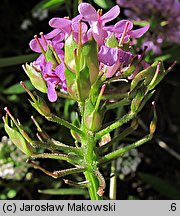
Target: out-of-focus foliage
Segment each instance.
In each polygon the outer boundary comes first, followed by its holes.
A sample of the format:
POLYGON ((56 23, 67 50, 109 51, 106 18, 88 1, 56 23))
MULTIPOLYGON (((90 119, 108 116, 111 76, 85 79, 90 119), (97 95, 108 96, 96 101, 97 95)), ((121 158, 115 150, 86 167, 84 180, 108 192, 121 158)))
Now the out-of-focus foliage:
POLYGON ((27 173, 29 166, 26 162, 26 158, 27 159, 26 155, 21 152, 11 141, 11 140, 4 136, 1 141, 0 144, 0 177, 4 179, 8 179, 21 180, 24 178, 27 173))

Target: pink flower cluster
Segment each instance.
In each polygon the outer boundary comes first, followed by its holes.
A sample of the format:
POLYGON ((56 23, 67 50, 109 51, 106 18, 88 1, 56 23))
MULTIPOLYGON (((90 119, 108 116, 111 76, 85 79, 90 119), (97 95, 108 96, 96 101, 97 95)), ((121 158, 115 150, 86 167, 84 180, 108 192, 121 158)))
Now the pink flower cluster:
POLYGON ((149 29, 149 25, 133 31, 133 23, 128 20, 122 20, 113 25, 107 25, 107 23, 115 19, 120 14, 120 8, 116 5, 102 16, 102 10, 96 11, 94 7, 87 3, 81 3, 78 8, 79 14, 71 20, 68 18, 54 18, 49 21, 49 25, 54 29, 49 33, 45 35, 41 34, 40 39, 36 36, 30 43, 30 48, 34 51, 41 54, 37 60, 33 64, 36 69, 41 72, 44 79, 47 83, 48 91, 47 90, 48 98, 51 102, 57 101, 57 95, 56 90, 58 86, 65 91, 67 91, 65 74, 64 73, 68 63, 65 64, 64 59, 65 54, 64 51, 64 42, 72 35, 78 47, 79 39, 80 37, 82 46, 93 38, 96 42, 98 46, 98 51, 99 70, 104 70, 107 78, 110 78, 120 71, 123 67, 127 67, 130 63, 133 57, 132 52, 123 50, 123 45, 127 43, 132 43, 131 39, 139 38, 149 29), (54 54, 56 61, 53 61, 46 56, 49 48, 54 54))

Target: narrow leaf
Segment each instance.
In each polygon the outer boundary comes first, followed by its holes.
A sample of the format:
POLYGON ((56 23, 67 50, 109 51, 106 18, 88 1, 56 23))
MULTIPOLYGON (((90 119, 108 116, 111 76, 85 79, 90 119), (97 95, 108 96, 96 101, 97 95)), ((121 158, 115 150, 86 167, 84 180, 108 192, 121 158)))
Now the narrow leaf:
POLYGON ((109 9, 114 6, 114 3, 112 1, 106 0, 94 0, 95 3, 99 6, 101 7, 99 8, 105 9, 109 9))
POLYGON ((39 193, 53 195, 86 195, 87 193, 87 191, 83 189, 75 188, 64 188, 60 189, 52 189, 38 190, 39 193))
MULTIPOLYGON (((23 64, 25 62, 31 62, 37 58, 39 56, 36 54, 28 54, 26 55, 21 55, 13 57, 1 58, 0 59, 0 68, 12 66, 23 64)), ((1 72, 3 72, 2 70, 1 72)))
MULTIPOLYGON (((21 94, 26 92, 24 88, 22 88, 22 86, 18 83, 16 84, 15 84, 3 90, 3 93, 6 94, 21 94)), ((25 84, 29 90, 34 90, 34 88, 29 80, 23 82, 25 83, 25 84)))
POLYGON ((146 183, 148 184, 155 190, 161 194, 167 197, 167 198, 174 199, 178 199, 179 201, 180 197, 180 191, 179 191, 175 188, 170 183, 165 180, 154 175, 144 173, 140 173, 138 174, 141 179, 146 183))
POLYGON ((35 6, 32 11, 35 11, 39 9, 47 9, 59 7, 61 5, 66 1, 64 0, 44 0, 42 1, 35 6))

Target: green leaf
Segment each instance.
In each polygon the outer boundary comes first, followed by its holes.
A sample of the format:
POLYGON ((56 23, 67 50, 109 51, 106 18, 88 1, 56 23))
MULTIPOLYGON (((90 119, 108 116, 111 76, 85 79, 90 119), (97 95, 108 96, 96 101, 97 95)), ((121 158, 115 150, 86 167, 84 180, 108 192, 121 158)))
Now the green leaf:
POLYGON ((155 91, 155 90, 152 91, 146 94, 138 109, 137 112, 138 113, 141 111, 147 102, 147 100, 148 102, 153 95, 154 95, 155 91))
POLYGON ((87 193, 87 191, 83 189, 75 188, 63 188, 59 189, 52 189, 38 190, 39 193, 53 195, 86 195, 87 193))
POLYGON ((45 54, 45 58, 47 62, 51 62, 53 66, 52 67, 54 70, 58 65, 58 63, 55 57, 54 53, 55 53, 51 45, 50 47, 48 44, 47 49, 47 50, 45 54))
MULTIPOLYGON (((26 55, 21 55, 13 57, 1 58, 0 59, 0 68, 12 66, 23 64, 25 62, 32 62, 34 60, 38 57, 38 54, 28 54, 26 55)), ((4 70, 0 71, 3 72, 3 71, 4 70)))
POLYGON ((179 191, 175 188, 170 183, 165 180, 153 175, 144 173, 139 173, 138 175, 142 180, 143 181, 148 184, 155 190, 161 194, 165 196, 170 199, 175 199, 179 200, 180 198, 180 191, 179 191))
POLYGON ((42 1, 35 6, 32 11, 35 11, 39 9, 47 9, 56 8, 63 4, 65 1, 66 0, 44 0, 42 1))
POLYGON ((109 9, 114 6, 114 3, 112 1, 106 0, 94 0, 94 4, 95 3, 99 6, 101 7, 99 8, 105 9, 109 9))
MULTIPOLYGON (((24 88, 21 88, 23 87, 19 84, 21 83, 16 83, 18 84, 15 84, 3 90, 3 93, 6 94, 21 94, 26 92, 24 88)), ((34 87, 29 80, 23 82, 25 83, 25 84, 30 91, 35 89, 34 88, 34 87)))
MULTIPOLYGON (((74 116, 76 116, 74 120, 73 121, 73 125, 77 127, 77 128, 81 128, 79 127, 81 126, 78 116, 77 112, 76 115, 74 116)), ((75 132, 72 130, 70 131, 72 136, 73 136, 73 138, 79 142, 81 142, 81 140, 79 134, 75 132)))

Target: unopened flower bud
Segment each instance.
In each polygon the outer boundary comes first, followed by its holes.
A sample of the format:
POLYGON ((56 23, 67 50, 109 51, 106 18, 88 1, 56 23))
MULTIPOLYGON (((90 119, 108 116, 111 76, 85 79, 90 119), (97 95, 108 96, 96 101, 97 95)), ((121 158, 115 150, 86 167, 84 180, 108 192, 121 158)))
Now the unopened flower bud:
POLYGON ((31 82, 34 87, 41 92, 45 93, 47 92, 47 88, 45 80, 43 78, 41 73, 37 71, 36 70, 33 66, 32 63, 29 65, 26 62, 26 64, 22 66, 24 70, 30 79, 31 82))
POLYGON ((154 134, 154 133, 156 129, 157 119, 157 115, 156 110, 155 103, 153 100, 152 104, 154 113, 154 116, 150 124, 150 134, 154 134))
POLYGON ((90 115, 86 116, 85 121, 86 127, 90 130, 94 132, 100 130, 102 126, 103 117, 104 117, 103 113, 96 111, 98 112, 92 112, 90 115))
POLYGON ((90 81, 92 85, 96 80, 99 72, 99 70, 98 55, 98 51, 96 42, 92 39, 93 40, 89 40, 86 44, 84 44, 82 48, 82 52, 84 60, 86 67, 88 67, 89 71, 90 81))
POLYGON ((17 128, 11 128, 8 124, 7 119, 5 120, 4 118, 4 127, 6 132, 9 136, 9 137, 14 144, 22 151, 27 155, 30 156, 33 154, 33 148, 28 142, 27 143, 25 139, 19 131, 17 131, 17 128))
POLYGON ((65 51, 64 61, 67 66, 70 70, 75 72, 75 54, 74 52, 76 48, 77 50, 77 45, 73 37, 73 35, 71 35, 66 39, 64 47, 65 51))

